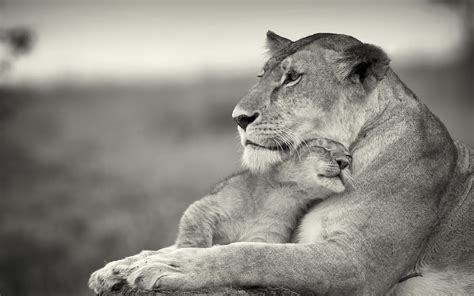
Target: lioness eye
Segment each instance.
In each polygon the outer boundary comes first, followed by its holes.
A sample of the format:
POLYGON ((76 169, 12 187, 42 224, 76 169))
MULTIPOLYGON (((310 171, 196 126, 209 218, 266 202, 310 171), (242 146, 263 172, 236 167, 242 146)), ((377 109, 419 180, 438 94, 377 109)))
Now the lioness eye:
POLYGON ((295 71, 290 71, 285 74, 284 79, 282 83, 283 84, 287 86, 291 86, 296 84, 301 80, 302 74, 295 71))
POLYGON ((289 78, 292 82, 293 81, 297 80, 300 76, 302 74, 292 71, 293 72, 289 73, 289 78))
POLYGON ((259 74, 256 76, 259 78, 263 77, 264 73, 264 70, 261 70, 259 74))

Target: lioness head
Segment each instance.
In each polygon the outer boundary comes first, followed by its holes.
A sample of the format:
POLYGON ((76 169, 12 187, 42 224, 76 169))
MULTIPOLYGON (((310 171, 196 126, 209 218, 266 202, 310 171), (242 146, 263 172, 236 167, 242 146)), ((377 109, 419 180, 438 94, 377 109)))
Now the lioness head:
POLYGON ((264 66, 258 82, 236 106, 232 115, 238 125, 238 129, 244 149, 243 164, 253 171, 267 170, 272 164, 281 162, 285 155, 293 151, 310 139, 321 137, 337 141, 348 147, 354 142, 364 125, 379 112, 380 107, 377 98, 377 86, 384 77, 388 68, 389 60, 385 53, 377 47, 363 43, 352 37, 344 35, 323 33, 312 35, 294 42, 269 31, 267 35, 267 46, 271 56, 264 66))

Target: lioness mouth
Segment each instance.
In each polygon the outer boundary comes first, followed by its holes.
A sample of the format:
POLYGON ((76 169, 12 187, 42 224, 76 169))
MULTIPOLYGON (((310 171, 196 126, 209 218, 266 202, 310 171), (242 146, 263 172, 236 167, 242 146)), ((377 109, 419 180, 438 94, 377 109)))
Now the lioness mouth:
POLYGON ((245 144, 246 146, 249 145, 263 149, 265 149, 273 151, 289 151, 290 148, 287 144, 283 143, 277 146, 273 146, 269 147, 258 144, 249 140, 246 140, 245 144))

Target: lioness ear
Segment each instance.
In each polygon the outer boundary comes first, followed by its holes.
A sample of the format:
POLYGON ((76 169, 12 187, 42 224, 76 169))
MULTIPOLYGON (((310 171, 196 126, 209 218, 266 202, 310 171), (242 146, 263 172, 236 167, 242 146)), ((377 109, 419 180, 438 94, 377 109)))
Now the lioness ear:
POLYGON ((272 56, 280 50, 290 44, 292 41, 288 39, 278 35, 275 33, 269 30, 266 35, 266 46, 269 52, 272 56))
POLYGON ((376 85, 385 75, 389 65, 390 60, 383 50, 373 45, 365 43, 353 46, 347 49, 343 52, 341 57, 337 59, 336 74, 340 80, 349 80, 354 83, 361 83, 367 91, 372 90, 376 85))

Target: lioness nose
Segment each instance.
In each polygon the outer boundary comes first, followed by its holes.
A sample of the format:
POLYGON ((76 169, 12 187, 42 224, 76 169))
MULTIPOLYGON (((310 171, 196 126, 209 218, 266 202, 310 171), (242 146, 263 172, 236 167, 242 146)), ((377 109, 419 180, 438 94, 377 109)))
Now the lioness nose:
POLYGON ((259 114, 258 111, 251 116, 244 115, 240 115, 235 117, 233 117, 236 122, 242 129, 246 130, 246 127, 253 122, 258 118, 259 114))

